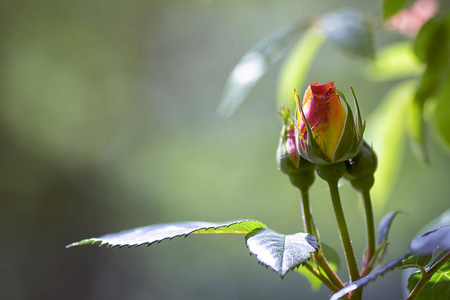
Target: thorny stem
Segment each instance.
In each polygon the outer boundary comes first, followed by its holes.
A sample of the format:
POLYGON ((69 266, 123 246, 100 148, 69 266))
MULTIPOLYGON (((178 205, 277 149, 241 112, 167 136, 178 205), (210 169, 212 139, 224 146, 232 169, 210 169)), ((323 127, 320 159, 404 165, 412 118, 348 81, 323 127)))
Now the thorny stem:
POLYGON ((367 253, 364 259, 362 268, 361 277, 362 277, 370 273, 372 265, 371 262, 374 256, 376 247, 375 242, 375 232, 374 217, 371 199, 369 189, 361 191, 365 210, 366 220, 367 239, 368 243, 367 253))
POLYGON ((411 300, 416 298, 431 278, 446 262, 450 260, 450 251, 448 251, 445 255, 438 260, 431 268, 424 272, 422 272, 422 276, 419 281, 409 295, 406 300, 411 300))
MULTIPOLYGON (((344 287, 343 283, 331 267, 323 254, 322 250, 323 249, 319 248, 318 252, 313 254, 314 259, 320 268, 322 268, 325 273, 331 282, 334 288, 331 288, 327 285, 331 290, 337 289, 338 290, 344 287)), ((315 236, 319 239, 318 231, 317 230, 312 217, 309 200, 309 195, 308 191, 301 190, 301 200, 303 217, 304 227, 307 232, 308 233, 315 236)))
MULTIPOLYGON (((358 268, 355 257, 349 233, 344 214, 340 198, 338 186, 338 182, 329 180, 328 183, 330 189, 330 193, 332 200, 333 206, 337 221, 342 243, 344 250, 345 255, 350 276, 351 282, 355 281, 360 278, 358 268)), ((362 290, 360 288, 354 292, 354 299, 361 299, 362 290)))

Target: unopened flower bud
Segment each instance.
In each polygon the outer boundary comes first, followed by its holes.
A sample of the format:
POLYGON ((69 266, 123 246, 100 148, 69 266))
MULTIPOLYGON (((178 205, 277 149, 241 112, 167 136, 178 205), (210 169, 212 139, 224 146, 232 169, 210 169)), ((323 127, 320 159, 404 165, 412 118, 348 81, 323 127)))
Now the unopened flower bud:
POLYGON ((282 115, 285 118, 277 151, 277 158, 278 168, 284 173, 289 176, 292 184, 301 189, 308 189, 312 184, 314 180, 314 165, 301 157, 297 149, 295 127, 294 123, 289 118, 287 110, 283 109, 282 115))
POLYGON ((294 94, 297 105, 297 146, 301 156, 311 162, 318 164, 332 164, 345 161, 355 156, 359 151, 362 145, 362 138, 364 127, 362 123, 358 106, 356 101, 356 118, 354 118, 351 110, 345 99, 345 97, 340 91, 336 90, 333 81, 325 84, 314 83, 310 85, 306 91, 302 103, 296 92, 294 94), (341 101, 340 96, 342 97, 347 107, 346 111, 341 101))

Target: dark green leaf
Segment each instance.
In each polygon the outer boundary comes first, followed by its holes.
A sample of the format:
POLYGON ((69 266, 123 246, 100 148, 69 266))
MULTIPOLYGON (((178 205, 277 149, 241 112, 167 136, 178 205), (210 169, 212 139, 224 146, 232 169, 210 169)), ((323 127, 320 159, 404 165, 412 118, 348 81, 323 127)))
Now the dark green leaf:
POLYGON ((118 246, 120 247, 127 246, 131 247, 146 244, 150 245, 154 243, 158 243, 164 240, 182 236, 186 237, 187 236, 194 233, 229 233, 246 234, 258 228, 265 228, 266 226, 258 221, 250 220, 240 220, 236 221, 226 222, 221 223, 199 222, 189 222, 175 223, 159 224, 142 227, 103 236, 96 238, 92 238, 73 243, 65 247, 70 247, 88 244, 100 244, 100 246, 107 245, 113 247, 118 246))
POLYGON ((362 14, 356 11, 350 10, 340 10, 340 11, 329 13, 322 17, 319 25, 326 33, 328 40, 340 48, 350 53, 366 58, 374 58, 374 53, 371 26, 362 14))
POLYGON ((349 293, 367 284, 371 281, 375 280, 378 276, 383 275, 389 271, 395 268, 402 260, 406 258, 409 254, 405 254, 405 255, 393 260, 381 268, 373 271, 368 275, 351 283, 331 296, 330 300, 337 300, 349 293))
POLYGON ((419 32, 415 42, 415 51, 418 57, 427 65, 415 95, 413 107, 411 127, 411 134, 414 143, 413 148, 422 160, 428 163, 428 155, 425 143, 425 138, 424 117, 423 115, 425 103, 434 96, 438 94, 448 76, 448 69, 450 62, 449 56, 450 50, 450 13, 445 14, 447 15, 432 18, 426 23, 419 32))
POLYGON ((437 248, 446 249, 450 249, 450 226, 444 226, 425 233, 419 236, 410 242, 409 247, 412 254, 425 255, 431 255, 437 248))
MULTIPOLYGON (((338 252, 334 249, 326 244, 322 243, 321 242, 321 247, 324 254, 326 258, 332 269, 336 272, 338 271, 340 263, 340 260, 338 252)), ((295 270, 307 278, 311 286, 312 290, 318 290, 322 283, 318 278, 306 269, 301 267, 296 268, 295 270)), ((314 267, 314 262, 310 260, 307 263, 314 267)))
POLYGON ((387 240, 389 231, 392 224, 393 220, 395 217, 399 212, 400 211, 394 211, 396 212, 392 212, 388 213, 380 222, 379 225, 378 234, 378 242, 380 246, 384 240, 387 240))
MULTIPOLYGON (((225 116, 230 116, 244 100, 252 88, 273 64, 279 60, 291 44, 307 26, 303 23, 299 23, 281 29, 263 39, 259 42, 242 57, 229 76, 224 90, 221 99, 218 109, 219 113, 225 116)), ((292 92, 293 87, 289 88, 292 92)))
POLYGON ((282 278, 291 270, 305 263, 310 257, 312 252, 315 252, 318 248, 318 242, 315 236, 305 233, 299 233, 291 235, 284 235, 267 228, 259 228, 249 233, 246 237, 246 242, 250 253, 256 256, 259 262, 265 266, 269 267, 278 273, 282 278))
POLYGON ((444 59, 448 59, 445 57, 448 53, 448 38, 450 22, 450 13, 448 13, 434 17, 424 24, 417 35, 414 44, 414 51, 420 60, 428 64, 437 64, 444 59))
POLYGON ((385 20, 386 20, 393 16, 403 8, 407 2, 407 0, 383 0, 383 16, 385 20))
MULTIPOLYGON (((450 299, 450 261, 448 261, 435 273, 433 275, 429 281, 428 281, 423 289, 415 299, 418 300, 441 300, 450 299)), ((410 277, 408 281, 408 288, 410 291, 414 288, 421 278, 422 276, 421 272, 414 272, 410 277)))

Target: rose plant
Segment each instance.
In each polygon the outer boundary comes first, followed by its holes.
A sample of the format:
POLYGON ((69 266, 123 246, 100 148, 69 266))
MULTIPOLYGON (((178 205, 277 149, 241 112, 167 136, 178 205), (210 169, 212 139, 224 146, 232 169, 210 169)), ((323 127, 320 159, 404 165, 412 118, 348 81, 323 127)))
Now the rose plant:
POLYGON ((308 86, 302 100, 294 93, 297 106, 294 116, 288 108, 282 107, 283 126, 277 152, 277 160, 279 169, 288 176, 293 186, 300 190, 303 222, 305 232, 287 235, 275 232, 259 221, 248 219, 221 223, 195 222, 170 223, 153 225, 88 239, 73 243, 66 247, 90 244, 107 245, 113 247, 148 245, 181 236, 205 233, 220 233, 245 234, 245 242, 250 253, 255 256, 260 263, 274 270, 283 278, 289 271, 296 270, 310 278, 314 277, 326 286, 334 293, 330 299, 362 299, 364 286, 381 275, 394 269, 419 268, 420 272, 413 273, 409 280, 410 295, 406 299, 425 299, 430 292, 441 297, 436 299, 448 299, 450 262, 450 224, 436 224, 411 242, 407 253, 386 263, 389 231, 396 212, 390 213, 380 222, 378 232, 378 244, 375 237, 375 226, 370 191, 374 184, 374 176, 377 166, 377 157, 371 146, 364 142, 363 136, 365 124, 362 120, 355 94, 352 89, 356 107, 353 113, 343 93, 335 88, 333 81, 325 84, 314 83, 308 86), (332 257, 327 254, 329 246, 320 238, 319 229, 314 220, 309 198, 309 190, 315 179, 315 174, 327 182, 348 270, 349 279, 338 277, 332 257), (341 178, 345 178, 360 193, 363 200, 366 225, 367 246, 362 264, 357 263, 340 197, 338 183, 341 178))

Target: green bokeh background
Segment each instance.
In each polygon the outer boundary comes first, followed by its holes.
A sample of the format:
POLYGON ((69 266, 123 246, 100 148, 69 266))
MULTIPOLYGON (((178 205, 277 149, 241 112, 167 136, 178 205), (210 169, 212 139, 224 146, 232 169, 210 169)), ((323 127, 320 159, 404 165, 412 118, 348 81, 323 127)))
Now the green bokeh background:
MULTIPOLYGON (((156 223, 193 220, 224 221, 245 218, 258 219, 280 233, 294 233, 302 230, 298 193, 276 168, 275 155, 281 123, 275 102, 278 64, 258 84, 238 111, 229 119, 220 118, 216 111, 227 76, 242 55, 264 36, 298 20, 344 7, 351 7, 367 13, 380 13, 379 3, 375 1, 302 1, 234 0, 136 1, 2 1, 0 9, 0 182, 2 237, 0 252, 0 293, 4 299, 296 299, 326 299, 330 292, 325 288, 313 293, 305 279, 294 272, 281 281, 276 273, 265 269, 248 255, 242 236, 196 236, 128 250, 91 247, 63 248, 67 244, 85 238, 156 223)), ((391 231, 391 257, 406 252, 408 242, 422 226, 448 208, 450 159, 432 135, 429 142, 432 164, 427 167, 418 162, 408 149, 403 155, 401 177, 386 204, 381 207, 374 198, 377 222, 389 211, 402 210, 391 231)), ((393 83, 370 82, 364 75, 364 61, 347 56, 326 42, 307 77, 308 82, 334 82, 346 94, 352 85, 357 93, 363 115, 369 118, 393 83)), ((340 243, 326 185, 317 179, 311 194, 313 212, 323 240, 338 249, 340 243)), ((345 181, 342 186, 344 206, 359 261, 365 245, 362 206, 358 196, 345 181)), ((391 273, 367 287, 366 299, 397 299, 401 298, 400 273, 391 273)), ((391 33, 377 33, 374 40, 377 47, 401 37, 391 33)))

